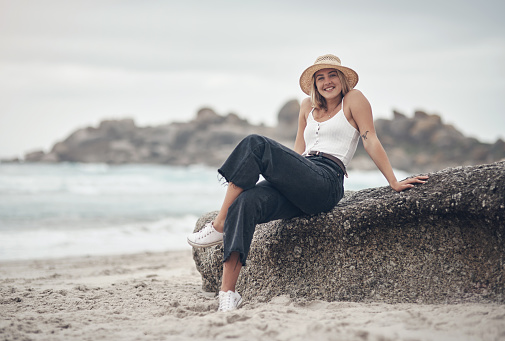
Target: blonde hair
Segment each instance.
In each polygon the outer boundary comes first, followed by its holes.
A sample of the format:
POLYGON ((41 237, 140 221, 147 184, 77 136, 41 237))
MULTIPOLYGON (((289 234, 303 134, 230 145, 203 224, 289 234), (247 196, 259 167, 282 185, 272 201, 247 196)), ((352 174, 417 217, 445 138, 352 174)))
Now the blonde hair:
MULTIPOLYGON (((315 72, 312 77, 313 80, 311 84, 310 91, 310 95, 313 108, 328 110, 326 100, 317 90, 315 75, 317 73, 315 72)), ((342 98, 352 89, 347 79, 343 73, 340 70, 336 69, 342 88, 341 94, 342 92, 342 98)))

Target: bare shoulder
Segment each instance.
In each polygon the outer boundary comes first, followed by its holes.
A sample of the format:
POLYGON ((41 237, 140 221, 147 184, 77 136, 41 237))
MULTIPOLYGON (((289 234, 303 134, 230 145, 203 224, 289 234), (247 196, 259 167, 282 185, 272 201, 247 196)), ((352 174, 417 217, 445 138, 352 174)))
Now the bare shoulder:
POLYGON ((357 89, 353 89, 346 94, 344 98, 344 103, 345 107, 349 108, 353 115, 364 110, 371 111, 371 107, 370 103, 363 93, 357 89))
POLYGON ((354 89, 346 94, 344 98, 344 113, 347 113, 346 117, 347 117, 349 121, 358 131, 362 130, 363 126, 368 126, 370 122, 373 122, 372 111, 371 106, 368 100, 360 90, 354 89))
POLYGON ((345 95, 344 100, 355 102, 368 101, 365 96, 360 90, 356 89, 352 89, 345 95))

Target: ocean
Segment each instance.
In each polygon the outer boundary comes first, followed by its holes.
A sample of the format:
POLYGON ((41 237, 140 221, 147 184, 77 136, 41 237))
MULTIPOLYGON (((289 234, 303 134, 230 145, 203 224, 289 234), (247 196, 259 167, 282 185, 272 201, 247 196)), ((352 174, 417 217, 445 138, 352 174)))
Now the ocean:
MULTIPOLYGON (((194 230, 196 221, 202 214, 219 209, 227 187, 219 181, 216 169, 203 166, 178 167, 161 165, 117 165, 72 163, 50 164, 28 164, 0 163, 0 260, 40 259, 72 256, 103 255, 190 249, 185 237, 194 230)), ((353 170, 345 183, 346 191, 388 185, 379 171, 359 171, 353 170)), ((406 177, 402 172, 396 172, 398 179, 406 177)))

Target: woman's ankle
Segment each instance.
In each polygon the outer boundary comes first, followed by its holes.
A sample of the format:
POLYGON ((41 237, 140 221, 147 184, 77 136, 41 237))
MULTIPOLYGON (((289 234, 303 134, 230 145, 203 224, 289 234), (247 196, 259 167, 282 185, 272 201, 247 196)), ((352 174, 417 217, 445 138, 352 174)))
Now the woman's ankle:
POLYGON ((227 292, 231 290, 231 291, 236 292, 236 288, 234 287, 229 287, 221 286, 221 287, 220 291, 227 292))
POLYGON ((223 233, 224 227, 224 223, 217 219, 215 219, 212 223, 213 226, 215 230, 221 233, 223 233))

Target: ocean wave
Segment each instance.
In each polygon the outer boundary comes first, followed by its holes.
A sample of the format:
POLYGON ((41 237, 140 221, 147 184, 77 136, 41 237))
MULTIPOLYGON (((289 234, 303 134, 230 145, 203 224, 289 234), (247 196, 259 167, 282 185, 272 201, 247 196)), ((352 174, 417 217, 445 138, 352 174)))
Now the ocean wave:
POLYGON ((47 227, 43 228, 17 231, 0 231, 0 260, 38 259, 71 256, 123 254, 143 252, 148 252, 190 249, 185 237, 192 232, 198 217, 191 215, 186 215, 181 217, 168 217, 155 221, 148 221, 95 227, 84 224, 78 228, 61 228, 56 229, 47 227))
MULTIPOLYGON (((185 236, 191 232, 198 216, 210 211, 218 210, 227 188, 219 183, 215 169, 203 166, 178 167, 159 165, 127 165, 113 166, 102 164, 68 164, 0 164, 0 259, 7 259, 60 257, 73 255, 124 253, 164 250, 175 250, 186 247, 185 236)), ((386 186, 387 182, 379 171, 359 171, 353 170, 345 181, 345 190, 357 190, 369 187, 386 186)), ((399 179, 406 177, 406 173, 396 172, 399 179)))

